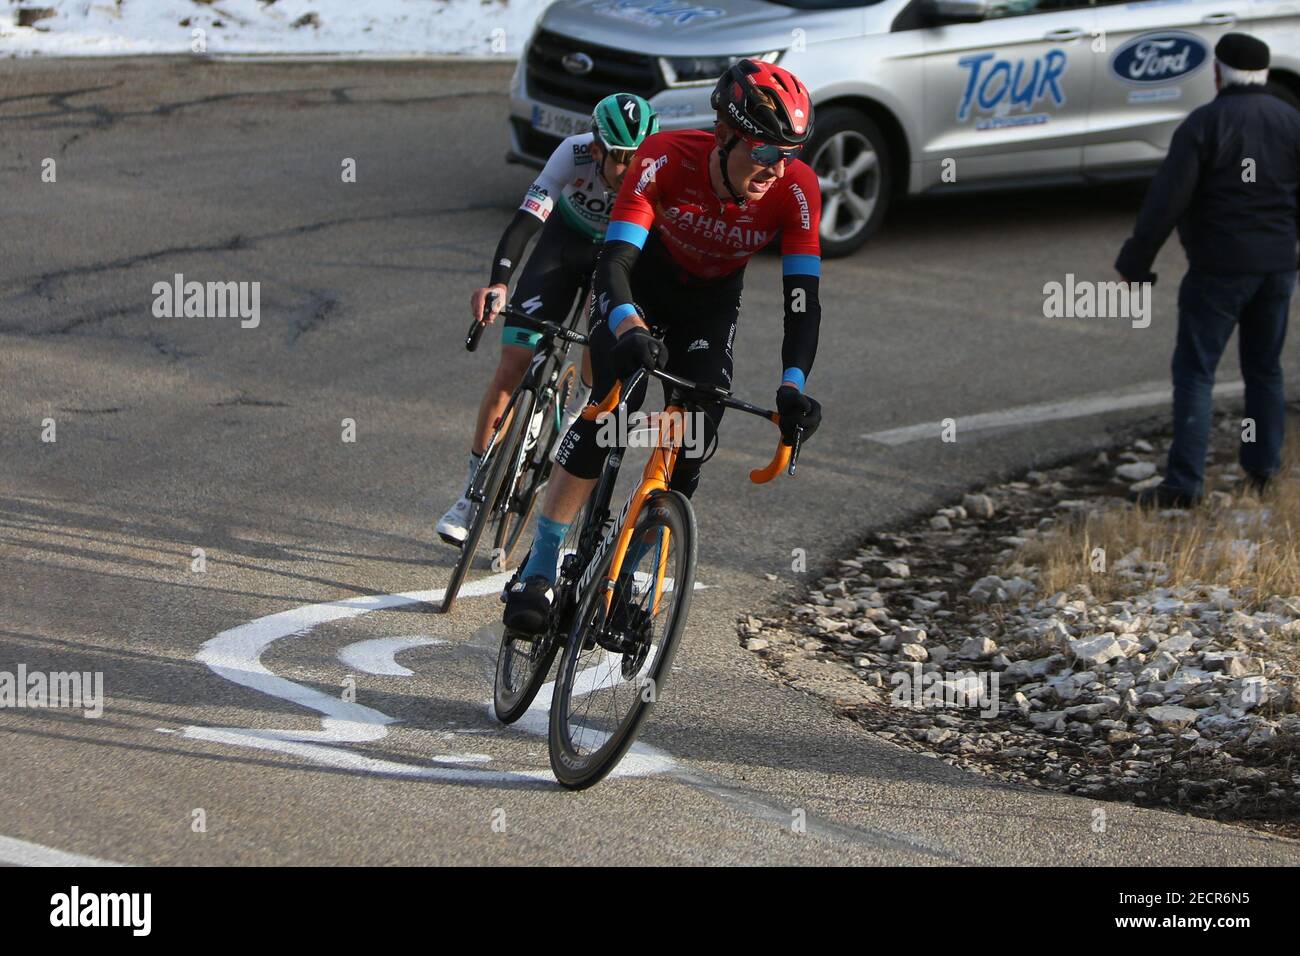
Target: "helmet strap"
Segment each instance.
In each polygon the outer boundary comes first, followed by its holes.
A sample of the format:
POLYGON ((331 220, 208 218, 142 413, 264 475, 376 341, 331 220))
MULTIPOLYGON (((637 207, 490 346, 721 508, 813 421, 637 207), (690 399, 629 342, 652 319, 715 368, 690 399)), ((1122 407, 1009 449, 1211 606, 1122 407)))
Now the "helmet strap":
POLYGON ((601 159, 597 169, 598 177, 600 181, 608 191, 615 191, 615 188, 608 180, 605 172, 606 164, 610 157, 609 151, 602 141, 600 144, 601 159))
POLYGON ((740 141, 739 135, 731 137, 730 141, 718 148, 720 167, 720 174, 722 182, 735 203, 740 206, 746 205, 747 200, 737 192, 730 180, 728 173, 728 166, 730 153, 740 141))

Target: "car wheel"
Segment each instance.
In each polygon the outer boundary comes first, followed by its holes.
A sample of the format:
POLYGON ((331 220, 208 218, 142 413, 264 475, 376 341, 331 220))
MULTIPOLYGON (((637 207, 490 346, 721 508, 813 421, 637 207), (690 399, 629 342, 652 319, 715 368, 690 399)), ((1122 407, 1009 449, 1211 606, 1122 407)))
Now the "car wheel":
POLYGON ((1265 86, 1266 90, 1293 107, 1300 110, 1300 99, 1291 88, 1278 81, 1270 80, 1265 86))
POLYGON ((822 256, 829 258, 847 255, 860 248, 879 227, 891 198, 892 179, 891 160, 888 143, 877 125, 863 113, 849 107, 831 107, 817 114, 814 138, 803 155, 818 177, 822 195, 820 237, 822 256))

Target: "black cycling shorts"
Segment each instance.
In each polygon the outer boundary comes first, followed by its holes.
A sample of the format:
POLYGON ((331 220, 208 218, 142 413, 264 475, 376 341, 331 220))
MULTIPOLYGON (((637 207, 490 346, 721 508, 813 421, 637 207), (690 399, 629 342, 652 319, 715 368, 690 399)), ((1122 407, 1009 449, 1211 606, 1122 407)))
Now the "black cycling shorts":
MULTIPOLYGON (((734 343, 743 288, 743 270, 716 282, 686 284, 663 250, 651 237, 632 272, 633 297, 655 334, 661 334, 669 354, 666 371, 693 381, 731 388, 734 343)), ((597 478, 608 450, 597 445, 598 424, 579 418, 562 440, 555 460, 577 477, 597 478)), ((590 336, 593 379, 591 402, 598 405, 616 381, 610 356, 616 340, 606 321, 597 320, 590 336)), ((690 497, 698 482, 701 458, 679 456, 670 486, 690 497)), ((725 407, 717 403, 703 403, 700 407, 705 414, 703 448, 712 443, 725 407)), ((626 397, 629 411, 639 410, 646 394, 643 386, 636 395, 626 397)), ((664 403, 670 402, 670 387, 664 383, 664 403)))
MULTIPOLYGON (((562 324, 571 314, 577 295, 589 289, 600 244, 568 227, 557 212, 544 225, 517 281, 510 303, 513 308, 542 320, 562 324)), ((540 327, 521 317, 512 315, 507 317, 502 336, 503 344, 533 349, 540 337, 540 327)))

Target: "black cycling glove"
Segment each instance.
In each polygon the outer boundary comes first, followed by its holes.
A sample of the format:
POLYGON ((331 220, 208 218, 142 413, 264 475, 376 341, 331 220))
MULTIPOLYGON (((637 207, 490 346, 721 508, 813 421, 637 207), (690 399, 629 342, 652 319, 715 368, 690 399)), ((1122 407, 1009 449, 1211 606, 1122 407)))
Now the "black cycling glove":
POLYGON ((796 429, 803 428, 801 442, 806 442, 818 428, 821 422, 821 406, 817 401, 801 393, 794 386, 784 385, 778 389, 776 399, 777 409, 780 416, 780 427, 785 445, 793 445, 796 429))
POLYGON ((619 337, 611 353, 614 370, 618 378, 625 380, 640 368, 661 369, 666 367, 668 360, 668 350, 662 341, 656 338, 645 328, 635 327, 619 337))

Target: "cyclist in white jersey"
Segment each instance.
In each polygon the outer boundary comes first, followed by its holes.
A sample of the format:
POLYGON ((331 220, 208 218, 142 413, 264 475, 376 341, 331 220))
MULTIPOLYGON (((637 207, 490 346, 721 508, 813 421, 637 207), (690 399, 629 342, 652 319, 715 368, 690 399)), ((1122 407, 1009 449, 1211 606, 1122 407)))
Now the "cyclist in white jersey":
MULTIPOLYGON (((541 231, 509 301, 512 309, 546 321, 561 323, 570 315, 578 294, 588 289, 597 254, 601 250, 612 204, 638 145, 658 129, 658 119, 648 102, 634 94, 618 93, 602 99, 593 112, 592 132, 571 136, 561 142, 527 192, 518 211, 498 243, 488 284, 474 292, 470 302, 473 319, 481 318, 489 294, 495 294, 495 307, 488 319, 493 322, 506 301, 509 282, 529 240, 541 231)), ((501 358, 479 406, 466 478, 458 499, 435 526, 440 539, 460 547, 475 516, 475 505, 465 496, 496 422, 504 412, 512 392, 525 373, 540 334, 536 326, 512 315, 503 326, 501 358)), ((589 359, 584 355, 582 386, 567 407, 563 432, 582 409, 591 380, 589 359)))

